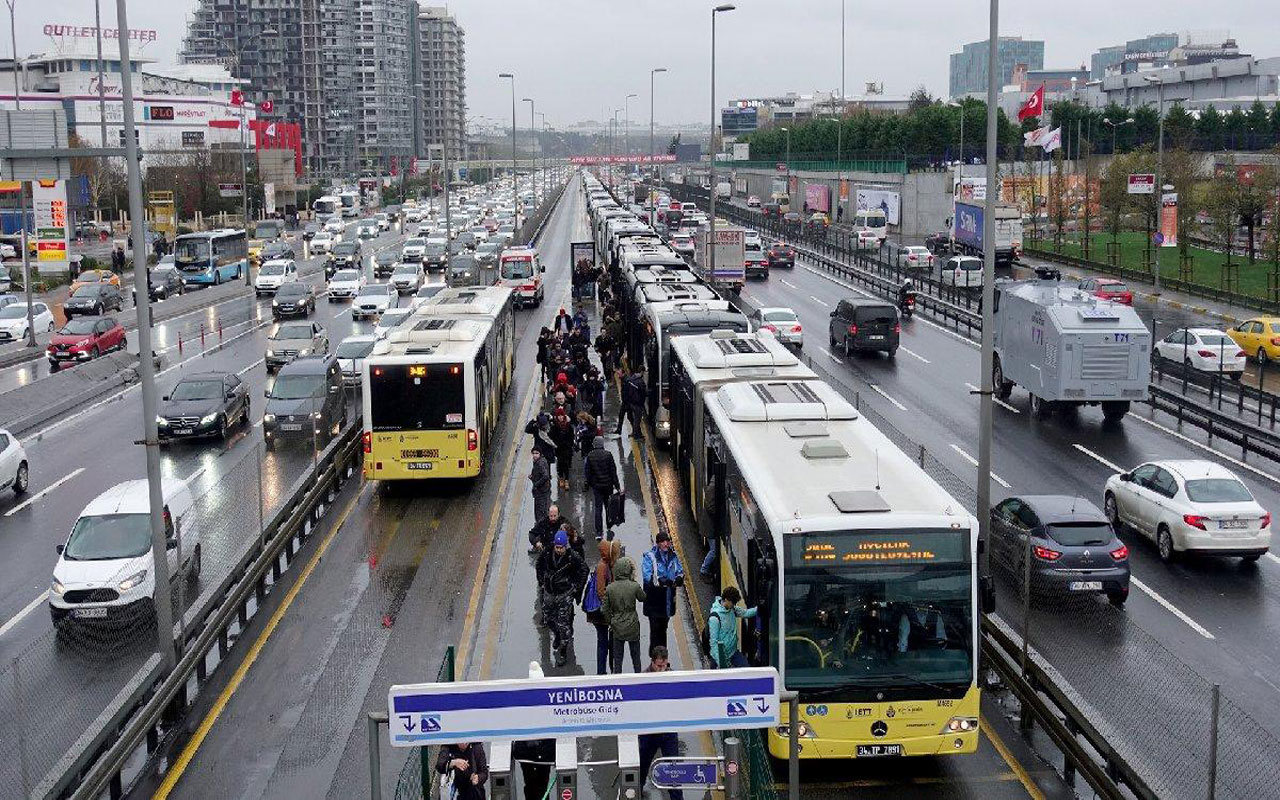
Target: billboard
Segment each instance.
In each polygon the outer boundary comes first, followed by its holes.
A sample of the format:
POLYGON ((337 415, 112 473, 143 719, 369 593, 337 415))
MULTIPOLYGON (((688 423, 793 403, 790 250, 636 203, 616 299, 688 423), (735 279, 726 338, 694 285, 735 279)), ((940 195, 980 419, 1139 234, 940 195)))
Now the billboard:
POLYGON ((1177 212, 1178 194, 1173 192, 1161 194, 1160 229, 1159 233, 1158 244, 1163 247, 1176 247, 1178 243, 1178 225, 1177 212))
POLYGON ((750 143, 734 143, 732 146, 732 160, 739 161, 745 161, 750 159, 750 143))
POLYGON ((572 156, 568 159, 573 165, 627 164, 636 163, 642 164, 657 163, 674 163, 678 160, 675 154, 660 154, 651 156, 647 154, 635 154, 633 155, 584 155, 572 156))
POLYGON ((37 258, 41 268, 57 269, 59 264, 65 265, 68 260, 68 206, 66 192, 66 182, 61 180, 38 180, 32 182, 32 192, 37 258))
POLYGON ((830 209, 830 188, 825 184, 806 184, 805 189, 805 202, 809 212, 828 212, 830 209))
POLYGON ((872 189, 857 189, 855 195, 856 209, 862 211, 880 209, 885 212, 887 223, 894 225, 900 225, 900 194, 895 191, 872 189))
POLYGON ((1127 194, 1154 194, 1155 190, 1155 174, 1144 174, 1134 173, 1128 175, 1128 179, 1127 194))

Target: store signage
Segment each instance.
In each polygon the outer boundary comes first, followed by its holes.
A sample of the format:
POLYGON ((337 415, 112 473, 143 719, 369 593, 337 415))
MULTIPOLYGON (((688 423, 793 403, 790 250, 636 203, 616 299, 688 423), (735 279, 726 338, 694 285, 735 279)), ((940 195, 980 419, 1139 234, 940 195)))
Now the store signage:
POLYGON ((182 131, 182 145, 185 147, 203 147, 205 143, 204 131, 182 131))
POLYGON ((1128 174, 1128 194, 1154 194, 1155 190, 1155 174, 1128 174))
POLYGON ((144 118, 156 121, 171 121, 175 120, 175 111, 173 106, 162 106, 150 105, 144 107, 144 118))
POLYGON ((68 236, 67 232, 68 210, 65 180, 39 180, 32 182, 32 196, 36 239, 37 259, 40 263, 57 262, 68 262, 68 236))
MULTIPOLYGON (((81 26, 46 23, 43 27, 43 31, 46 36, 57 38, 69 37, 74 38, 98 38, 99 28, 92 26, 81 26)), ((157 40, 157 30, 151 29, 129 29, 126 36, 129 40, 147 43, 157 40)), ((101 38, 106 39, 119 39, 119 29, 108 27, 101 29, 101 38)))

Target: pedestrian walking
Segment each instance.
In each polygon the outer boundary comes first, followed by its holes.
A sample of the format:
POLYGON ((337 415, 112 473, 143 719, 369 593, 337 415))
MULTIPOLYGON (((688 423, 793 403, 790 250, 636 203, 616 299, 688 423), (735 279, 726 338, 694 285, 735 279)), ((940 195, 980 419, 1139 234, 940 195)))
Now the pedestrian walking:
POLYGON ((531 552, 550 550, 556 533, 567 520, 560 516, 559 506, 552 503, 549 507, 545 516, 538 519, 528 533, 531 552))
POLYGON ((722 591, 721 595, 713 600, 708 620, 708 642, 710 646, 711 656, 715 668, 744 667, 748 665, 746 660, 739 648, 738 619, 757 617, 756 607, 743 608, 741 594, 735 586, 729 586, 722 591))
POLYGON ((569 420, 569 415, 558 408, 550 432, 550 438, 556 449, 556 464, 560 490, 565 491, 569 489, 569 477, 572 464, 574 444, 574 432, 569 420))
POLYGON ((126 256, 123 248, 117 245, 112 254, 112 271, 118 274, 123 274, 126 264, 126 256))
POLYGON ((536 360, 540 368, 540 373, 542 380, 546 380, 548 369, 548 363, 553 336, 551 330, 544 326, 540 332, 537 341, 537 351, 536 360))
POLYGON ((595 436, 592 443, 592 450, 586 457, 584 465, 585 482, 592 490, 596 541, 604 538, 606 528, 605 512, 610 496, 621 488, 616 461, 612 453, 604 449, 605 441, 603 436, 595 436))
POLYGON ((641 570, 645 597, 643 612, 649 620, 651 649, 659 646, 666 647, 669 621, 675 614, 676 588, 684 584, 684 570, 667 532, 662 531, 657 534, 655 545, 642 556, 641 570))
POLYGON ((602 417, 604 409, 604 399, 605 387, 598 368, 591 366, 579 392, 579 402, 583 410, 598 418, 602 417))
POLYGON ((436 769, 443 778, 441 795, 452 800, 485 800, 485 788, 489 775, 487 760, 482 742, 462 742, 442 746, 437 756, 436 769))
POLYGON ((640 636, 641 630, 636 605, 645 599, 644 589, 634 579, 634 565, 630 558, 621 555, 613 566, 613 580, 607 588, 603 609, 611 633, 611 667, 614 674, 621 674, 624 647, 629 649, 634 672, 640 672, 640 636))
POLYGON ((562 334, 567 336, 572 330, 573 326, 573 321, 571 316, 562 306, 554 320, 553 330, 557 334, 562 334))
POLYGON ((532 449, 532 464, 529 476, 534 507, 534 513, 535 519, 540 520, 546 517, 551 504, 551 485, 552 481, 550 465, 542 454, 537 444, 532 449))
POLYGON ((543 622, 550 630, 554 663, 558 666, 566 664, 568 651, 573 639, 573 607, 576 600, 581 597, 583 587, 587 579, 587 572, 584 562, 577 552, 570 548, 568 534, 562 529, 555 534, 552 548, 541 553, 536 570, 543 596, 542 609, 543 622))
POLYGON ((643 375, 639 372, 633 372, 622 381, 622 413, 620 413, 616 433, 620 435, 623 429, 623 421, 624 415, 630 422, 632 438, 641 438, 643 434, 640 425, 640 421, 644 414, 645 396, 645 389, 643 375))
MULTIPOLYGON (((640 760, 640 773, 642 782, 647 780, 652 763, 659 752, 665 757, 672 758, 680 756, 678 736, 674 731, 650 734, 643 734, 638 737, 640 760)), ((645 673, 665 672, 670 671, 669 653, 665 645, 651 646, 651 661, 644 669, 645 673)), ((683 800, 682 790, 674 789, 669 791, 669 800, 683 800)))
POLYGON ((587 618, 595 628, 597 639, 597 674, 606 674, 610 660, 611 640, 609 624, 603 610, 607 589, 612 581, 612 571, 622 552, 620 541, 615 540, 598 542, 599 558, 585 588, 582 606, 587 618))

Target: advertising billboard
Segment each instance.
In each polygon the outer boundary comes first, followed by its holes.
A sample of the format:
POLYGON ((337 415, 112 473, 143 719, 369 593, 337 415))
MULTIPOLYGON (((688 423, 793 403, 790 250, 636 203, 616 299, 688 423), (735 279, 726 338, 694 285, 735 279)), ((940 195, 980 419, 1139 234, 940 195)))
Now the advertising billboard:
POLYGON ((900 225, 900 194, 895 191, 872 189, 857 189, 855 197, 857 210, 862 211, 877 209, 883 210, 886 215, 886 221, 891 225, 900 225))
POLYGON ((830 188, 825 184, 806 184, 805 189, 805 199, 809 212, 828 212, 830 209, 830 188))

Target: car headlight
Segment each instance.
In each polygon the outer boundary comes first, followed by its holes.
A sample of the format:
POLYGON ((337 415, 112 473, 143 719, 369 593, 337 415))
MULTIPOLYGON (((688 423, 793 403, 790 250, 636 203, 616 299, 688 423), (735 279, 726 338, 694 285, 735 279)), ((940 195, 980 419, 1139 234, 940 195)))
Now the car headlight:
POLYGON ((156 423, 158 427, 165 427, 168 425, 168 421, 165 417, 161 416, 156 416, 156 423))
POLYGON ((312 351, 308 348, 304 348, 298 350, 298 356, 308 356, 312 351))
POLYGON ((217 417, 217 413, 216 412, 204 416, 201 418, 200 423, 202 425, 207 425, 213 423, 217 417))
POLYGON ((64 585, 62 584, 55 578, 51 582, 50 589, 51 593, 60 597, 65 593, 66 589, 64 585))
POLYGON ((138 586, 144 581, 147 575, 147 570, 142 570, 125 579, 119 583, 117 588, 121 591, 129 591, 138 586))
POLYGON ((322 412, 317 411, 312 413, 311 415, 314 420, 320 420, 323 416, 322 412))
POLYGON ((273 299, 272 301, 272 305, 274 306, 278 306, 279 304, 279 300, 277 299, 273 299))

